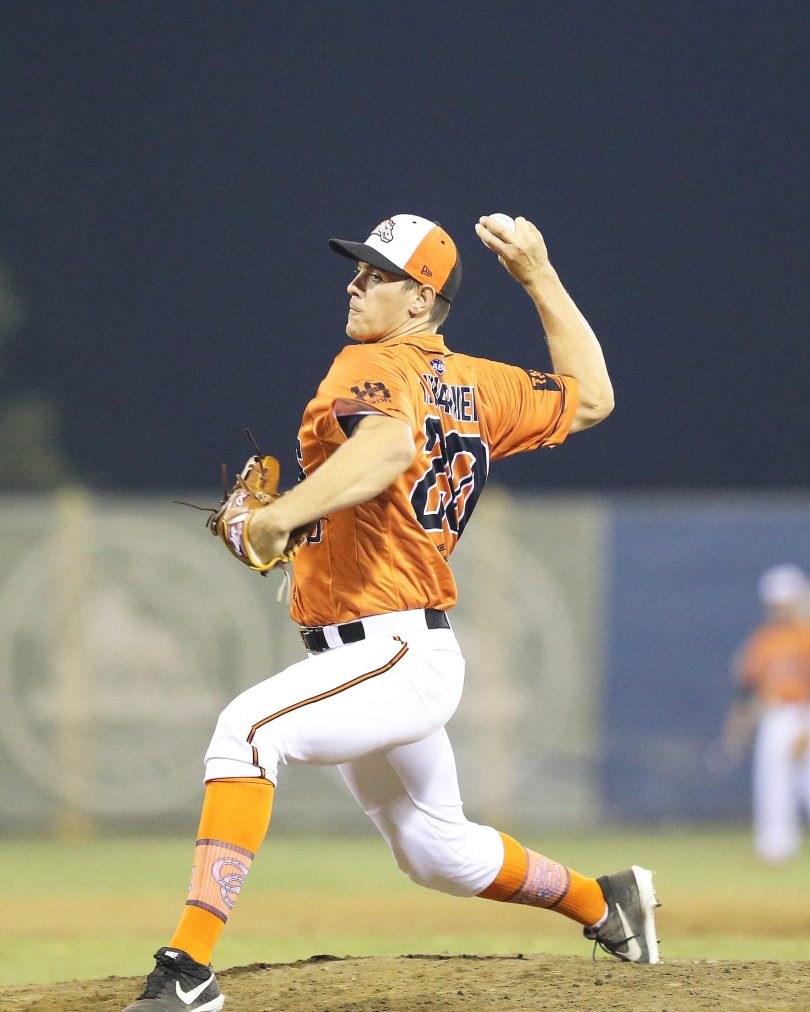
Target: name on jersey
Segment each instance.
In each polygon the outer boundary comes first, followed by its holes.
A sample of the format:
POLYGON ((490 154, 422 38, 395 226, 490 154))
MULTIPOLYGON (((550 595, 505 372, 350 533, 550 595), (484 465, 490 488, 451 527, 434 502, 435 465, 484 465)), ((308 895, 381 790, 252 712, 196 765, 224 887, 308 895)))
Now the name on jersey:
POLYGON ((422 374, 423 390, 426 403, 435 405, 456 420, 474 422, 478 421, 474 387, 450 384, 446 383, 438 376, 431 374, 422 374))

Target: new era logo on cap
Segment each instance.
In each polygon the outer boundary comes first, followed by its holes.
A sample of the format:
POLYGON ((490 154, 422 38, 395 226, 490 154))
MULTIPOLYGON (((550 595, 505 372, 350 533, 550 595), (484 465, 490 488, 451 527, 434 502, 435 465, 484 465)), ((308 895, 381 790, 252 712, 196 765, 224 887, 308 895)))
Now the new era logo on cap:
POLYGON ((330 247, 336 252, 355 260, 362 260, 374 266, 410 277, 422 282, 428 279, 439 295, 451 302, 459 287, 461 279, 461 262, 454 241, 438 224, 416 215, 399 214, 383 221, 375 228, 364 243, 335 239, 330 239, 330 247))

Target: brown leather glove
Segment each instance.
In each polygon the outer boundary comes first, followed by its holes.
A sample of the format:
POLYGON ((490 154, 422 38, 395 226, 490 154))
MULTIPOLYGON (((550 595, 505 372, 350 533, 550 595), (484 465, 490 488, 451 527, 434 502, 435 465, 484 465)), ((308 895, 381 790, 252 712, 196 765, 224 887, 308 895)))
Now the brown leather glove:
POLYGON ((241 473, 237 475, 232 489, 226 492, 220 507, 207 519, 207 526, 215 536, 221 537, 231 554, 253 570, 264 573, 291 560, 310 532, 310 527, 300 528, 292 532, 283 552, 267 562, 261 562, 252 549, 249 539, 249 524, 255 512, 278 498, 279 462, 275 457, 254 455, 248 459, 241 473))

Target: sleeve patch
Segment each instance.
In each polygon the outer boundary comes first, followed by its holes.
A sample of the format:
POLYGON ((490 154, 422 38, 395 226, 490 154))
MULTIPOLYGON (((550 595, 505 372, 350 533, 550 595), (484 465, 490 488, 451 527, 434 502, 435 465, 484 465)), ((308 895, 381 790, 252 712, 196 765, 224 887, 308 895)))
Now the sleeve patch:
POLYGON ((526 372, 531 382, 533 389, 537 391, 552 391, 561 392, 561 387, 556 377, 546 373, 535 370, 527 369, 526 372))
POLYGON ((389 390, 383 382, 377 382, 365 381, 362 386, 358 385, 351 387, 351 391, 357 400, 365 404, 373 405, 391 402, 392 398, 389 390))

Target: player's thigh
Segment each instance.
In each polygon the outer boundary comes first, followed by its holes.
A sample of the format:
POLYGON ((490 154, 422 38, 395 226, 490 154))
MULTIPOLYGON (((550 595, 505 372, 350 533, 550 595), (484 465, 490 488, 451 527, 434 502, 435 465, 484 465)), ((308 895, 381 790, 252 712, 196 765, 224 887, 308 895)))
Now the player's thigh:
MULTIPOLYGON (((452 665, 439 652, 421 643, 406 644, 394 637, 366 640, 310 657, 245 692, 222 715, 231 733, 244 737, 260 752, 274 753, 283 762, 337 764, 368 754, 428 737, 453 715, 463 683, 463 660, 457 652, 452 665), (446 669, 444 682, 438 684, 437 664, 446 669)), ((422 640, 444 630, 430 631, 422 640)))
POLYGON ((406 800, 411 805, 449 823, 464 819, 454 754, 446 730, 442 727, 421 740, 360 757, 339 766, 340 771, 354 797, 367 814, 395 808, 399 802, 406 800))

